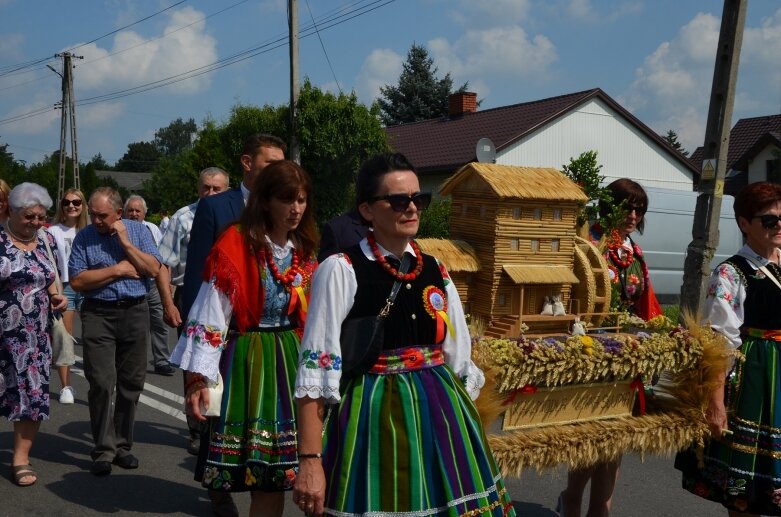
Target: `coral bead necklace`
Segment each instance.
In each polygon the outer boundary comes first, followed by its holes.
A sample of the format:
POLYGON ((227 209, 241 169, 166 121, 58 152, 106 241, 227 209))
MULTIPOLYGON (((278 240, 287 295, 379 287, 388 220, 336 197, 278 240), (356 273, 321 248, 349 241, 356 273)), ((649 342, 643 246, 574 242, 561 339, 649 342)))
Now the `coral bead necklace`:
POLYGON ((416 266, 413 272, 409 273, 401 273, 389 263, 380 251, 377 244, 373 233, 369 232, 367 239, 368 243, 373 254, 377 261, 385 271, 399 281, 405 281, 409 282, 415 280, 423 268, 423 259, 419 248, 415 242, 411 240, 411 245, 414 251, 416 258, 416 266))
POLYGON ((612 263, 618 268, 623 270, 628 268, 634 261, 634 249, 624 249, 625 258, 623 261, 617 252, 622 246, 623 242, 620 236, 616 230, 613 230, 610 237, 607 242, 608 255, 612 263))
POLYGON ((293 252, 292 262, 290 267, 285 274, 281 274, 276 264, 273 259, 273 255, 270 249, 266 249, 266 260, 273 277, 281 284, 287 287, 291 286, 296 287, 301 283, 302 277, 299 267, 301 256, 300 252, 294 249, 293 252))

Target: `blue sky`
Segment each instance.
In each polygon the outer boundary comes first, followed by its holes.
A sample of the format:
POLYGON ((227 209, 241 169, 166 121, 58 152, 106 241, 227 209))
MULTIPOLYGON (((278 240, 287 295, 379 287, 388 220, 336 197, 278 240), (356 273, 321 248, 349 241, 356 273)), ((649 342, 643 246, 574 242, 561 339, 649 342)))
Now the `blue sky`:
MULTIPOLYGON (((299 0, 300 29, 312 28, 314 19, 320 31, 300 39, 301 74, 323 89, 353 91, 368 105, 378 96, 380 85, 395 84, 411 43, 426 45, 442 76, 449 71, 457 85, 467 81, 486 109, 599 87, 660 134, 673 128, 689 151, 702 144, 723 0, 299 0)), ((59 77, 45 66, 62 67, 53 54, 81 45, 74 53, 83 56, 74 72, 79 153, 82 163, 99 152, 110 164, 121 158, 130 142, 153 140, 154 132, 177 118, 226 120, 233 104, 280 104, 289 99, 289 59, 286 45, 287 21, 286 0, 78 0, 0 0, 0 143, 7 143, 15 157, 32 164, 59 147, 59 111, 49 109, 61 98, 59 77), (191 71, 256 47, 257 55, 222 68, 162 87, 101 102, 96 97, 150 84, 191 71), (12 71, 29 61, 37 64, 12 71)), ((781 4, 776 0, 749 0, 733 119, 781 113, 781 4)))

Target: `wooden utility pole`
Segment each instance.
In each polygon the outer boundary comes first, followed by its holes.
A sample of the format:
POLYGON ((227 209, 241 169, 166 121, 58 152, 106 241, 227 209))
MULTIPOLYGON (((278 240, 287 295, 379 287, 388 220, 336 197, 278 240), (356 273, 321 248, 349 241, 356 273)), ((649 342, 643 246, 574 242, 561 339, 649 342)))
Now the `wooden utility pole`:
POLYGON ((297 0, 288 0, 289 32, 290 70, 290 126, 291 130, 290 135, 290 146, 289 159, 300 164, 300 151, 297 139, 297 107, 300 90, 299 65, 299 45, 298 22, 298 13, 297 0))
POLYGON ((700 182, 692 233, 693 240, 688 246, 684 269, 684 276, 681 294, 681 314, 687 312, 699 318, 704 306, 705 285, 711 269, 710 263, 718 243, 718 227, 726 173, 730 127, 732 116, 740 52, 744 28, 747 0, 725 0, 716 56, 704 145, 700 182))
POLYGON ((73 71, 72 58, 83 59, 83 56, 75 56, 67 52, 55 55, 63 58, 63 74, 59 74, 52 66, 46 65, 62 78, 62 99, 60 105, 61 111, 61 123, 59 157, 58 185, 57 202, 64 197, 66 168, 67 162, 66 143, 67 127, 70 122, 71 136, 71 151, 73 166, 74 188, 80 189, 80 178, 77 147, 77 139, 75 105, 75 98, 73 90, 73 71))

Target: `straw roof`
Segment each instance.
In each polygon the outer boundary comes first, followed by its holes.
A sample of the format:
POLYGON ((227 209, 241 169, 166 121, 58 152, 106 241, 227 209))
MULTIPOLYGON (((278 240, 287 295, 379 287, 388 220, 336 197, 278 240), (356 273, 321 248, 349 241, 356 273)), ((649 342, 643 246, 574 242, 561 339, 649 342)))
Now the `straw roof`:
POLYGON ((530 200, 570 201, 574 202, 585 203, 588 199, 581 189, 561 172, 553 168, 527 167, 472 162, 466 165, 444 182, 440 189, 441 196, 451 195, 460 185, 472 190, 474 179, 481 179, 498 198, 512 198, 530 200))
POLYGON ((579 280, 571 268, 564 266, 542 265, 504 265, 503 270, 511 279, 516 284, 578 284, 579 280))
POLYGON ((479 271, 480 267, 479 261, 474 250, 470 245, 463 241, 431 238, 421 238, 416 240, 422 252, 434 256, 444 264, 448 271, 453 272, 475 272, 479 271))

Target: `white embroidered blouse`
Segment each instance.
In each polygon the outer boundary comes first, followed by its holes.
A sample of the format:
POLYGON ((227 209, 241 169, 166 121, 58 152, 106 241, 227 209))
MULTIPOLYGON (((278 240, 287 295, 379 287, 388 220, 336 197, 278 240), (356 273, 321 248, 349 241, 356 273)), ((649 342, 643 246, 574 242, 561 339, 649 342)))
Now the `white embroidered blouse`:
MULTIPOLYGON (((301 346, 295 392, 297 398, 309 397, 314 399, 323 398, 328 404, 340 401, 339 387, 341 376, 341 360, 340 335, 341 325, 352 308, 357 287, 354 269, 344 254, 334 254, 320 264, 313 277, 309 310, 301 346)), ((476 399, 485 381, 483 373, 471 360, 471 341, 460 299, 453 282, 445 278, 445 292, 447 299, 447 314, 454 328, 454 338, 447 332, 442 347, 445 361, 459 378, 465 379, 465 387, 471 398, 476 399)), ((362 252, 369 260, 376 261, 365 238, 360 243, 362 252)), ((391 252, 377 245, 384 256, 393 256, 391 252)), ((408 244, 406 252, 414 254, 412 247, 408 244)))

